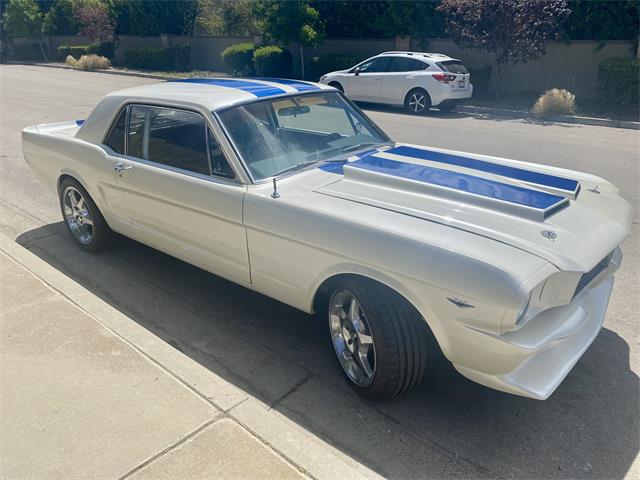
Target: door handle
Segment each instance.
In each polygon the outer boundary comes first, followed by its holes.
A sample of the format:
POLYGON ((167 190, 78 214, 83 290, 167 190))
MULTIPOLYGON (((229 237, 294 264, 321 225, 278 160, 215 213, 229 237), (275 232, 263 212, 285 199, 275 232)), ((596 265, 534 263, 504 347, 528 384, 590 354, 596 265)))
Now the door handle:
POLYGON ((119 162, 114 167, 114 171, 117 173, 121 173, 121 172, 126 170, 130 170, 133 168, 132 165, 119 162))

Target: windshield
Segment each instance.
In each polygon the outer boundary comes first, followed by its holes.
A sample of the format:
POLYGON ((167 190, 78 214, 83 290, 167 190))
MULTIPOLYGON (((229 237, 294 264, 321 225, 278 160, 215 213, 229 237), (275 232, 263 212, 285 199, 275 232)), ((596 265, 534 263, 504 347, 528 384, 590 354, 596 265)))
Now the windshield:
POLYGON ((382 132, 357 109, 336 93, 328 93, 308 94, 257 102, 245 105, 232 107, 217 114, 237 151, 255 180, 259 180, 303 167, 312 163, 327 160, 347 152, 390 141, 382 132))

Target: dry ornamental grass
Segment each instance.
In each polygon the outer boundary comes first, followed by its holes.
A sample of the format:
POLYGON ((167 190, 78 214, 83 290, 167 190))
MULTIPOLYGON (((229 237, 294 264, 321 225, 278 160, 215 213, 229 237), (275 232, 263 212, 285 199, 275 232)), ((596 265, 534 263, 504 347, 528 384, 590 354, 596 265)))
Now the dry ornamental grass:
POLYGON ((533 111, 535 114, 540 116, 556 114, 575 114, 575 95, 564 89, 559 89, 555 88, 545 92, 536 102, 533 107, 533 111))
POLYGON ((84 55, 78 60, 77 60, 69 54, 66 58, 65 61, 66 64, 79 69, 86 70, 90 70, 107 69, 111 67, 111 64, 109 59, 105 57, 92 54, 89 55, 84 55))

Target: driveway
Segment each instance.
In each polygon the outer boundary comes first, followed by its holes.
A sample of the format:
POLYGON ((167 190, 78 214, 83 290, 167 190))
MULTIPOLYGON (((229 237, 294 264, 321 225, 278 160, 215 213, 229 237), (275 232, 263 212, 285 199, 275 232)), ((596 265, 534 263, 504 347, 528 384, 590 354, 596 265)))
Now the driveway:
POLYGON ((8 236, 189 357, 264 402, 299 425, 383 476, 394 478, 448 477, 587 478, 637 478, 640 474, 637 458, 640 444, 639 336, 637 315, 640 310, 639 159, 640 141, 638 131, 435 113, 426 117, 412 117, 393 110, 368 108, 366 113, 396 140, 519 159, 587 171, 610 179, 620 187, 622 194, 634 204, 636 214, 632 237, 623 244, 625 256, 602 332, 554 395, 544 403, 500 393, 467 381, 447 365, 434 365, 425 382, 409 395, 396 402, 370 403, 353 394, 340 376, 322 321, 122 237, 111 251, 92 256, 74 247, 63 228, 55 196, 39 183, 21 159, 19 132, 26 125, 85 118, 99 99, 110 90, 153 82, 139 78, 14 65, 0 67, 0 198, 0 234, 8 236))

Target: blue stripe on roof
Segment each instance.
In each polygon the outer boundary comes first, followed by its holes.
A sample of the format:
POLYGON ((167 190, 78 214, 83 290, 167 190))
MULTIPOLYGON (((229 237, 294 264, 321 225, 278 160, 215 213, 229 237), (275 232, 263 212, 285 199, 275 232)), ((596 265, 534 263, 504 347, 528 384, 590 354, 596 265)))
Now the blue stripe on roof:
POLYGON ((306 82, 295 80, 287 79, 271 78, 267 78, 259 77, 258 79, 291 87, 300 92, 309 91, 313 91, 322 90, 317 86, 306 82))
POLYGON ((207 84, 241 90, 254 95, 257 97, 267 97, 277 95, 285 94, 285 91, 275 86, 245 80, 229 79, 190 78, 186 79, 176 80, 179 82, 190 83, 207 84))
POLYGON ((354 167, 418 181, 434 185, 466 192, 485 197, 542 210, 555 206, 562 202, 566 202, 565 197, 555 195, 545 192, 507 184, 470 175, 437 168, 391 160, 372 155, 348 164, 354 167))
POLYGON ((536 172, 524 169, 461 156, 404 146, 399 146, 388 151, 388 153, 417 158, 452 165, 468 168, 494 174, 505 177, 519 180, 534 184, 550 187, 574 193, 579 185, 578 181, 553 175, 536 172))

